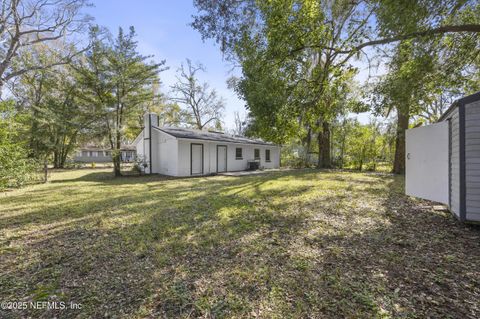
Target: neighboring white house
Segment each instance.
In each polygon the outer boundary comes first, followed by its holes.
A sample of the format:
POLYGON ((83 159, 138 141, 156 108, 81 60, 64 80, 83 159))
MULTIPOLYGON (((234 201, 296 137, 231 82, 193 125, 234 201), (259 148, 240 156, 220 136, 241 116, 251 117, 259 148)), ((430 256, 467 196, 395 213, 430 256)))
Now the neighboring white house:
MULTIPOLYGON (((78 148, 73 157, 73 161, 77 163, 99 163, 112 162, 112 149, 93 145, 85 145, 78 148)), ((122 162, 128 163, 129 162, 133 162, 136 156, 136 150, 134 146, 128 145, 122 145, 120 152, 122 162)))
POLYGON ((261 168, 278 168, 280 164, 280 146, 258 140, 216 132, 170 127, 158 127, 158 117, 155 113, 145 114, 144 120, 145 124, 142 131, 132 144, 136 147, 137 157, 142 158, 145 166, 145 173, 155 173, 172 176, 184 176, 205 175, 223 172, 247 170, 252 162, 257 162, 261 168))

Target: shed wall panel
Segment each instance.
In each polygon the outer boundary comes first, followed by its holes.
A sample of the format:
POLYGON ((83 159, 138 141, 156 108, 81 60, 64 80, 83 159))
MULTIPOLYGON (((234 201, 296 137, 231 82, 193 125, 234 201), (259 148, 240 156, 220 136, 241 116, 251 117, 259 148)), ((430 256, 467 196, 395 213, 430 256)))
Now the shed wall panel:
POLYGON ((449 118, 451 127, 450 154, 450 209, 452 213, 459 217, 460 209, 460 171, 459 154, 460 150, 459 141, 459 121, 458 108, 454 109, 449 118))
POLYGON ((465 105, 465 137, 466 145, 465 149, 466 171, 466 219, 470 221, 480 221, 480 100, 472 103, 465 105))

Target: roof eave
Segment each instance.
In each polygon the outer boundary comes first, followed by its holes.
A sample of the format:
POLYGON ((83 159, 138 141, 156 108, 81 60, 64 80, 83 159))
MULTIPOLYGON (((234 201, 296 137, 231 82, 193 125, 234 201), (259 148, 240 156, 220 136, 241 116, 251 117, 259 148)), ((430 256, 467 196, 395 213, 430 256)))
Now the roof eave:
POLYGON ((218 142, 229 143, 238 144, 253 145, 274 146, 280 146, 276 144, 257 142, 237 141, 227 141, 219 139, 218 140, 212 139, 207 139, 199 137, 185 137, 177 136, 161 128, 152 125, 153 128, 158 130, 164 133, 177 139, 188 140, 190 139, 197 140, 218 142))
POLYGON ((234 141, 216 140, 212 139, 208 139, 193 137, 174 137, 180 140, 199 140, 207 142, 230 143, 233 144, 256 145, 267 146, 273 146, 278 147, 281 146, 276 144, 272 144, 257 142, 259 143, 251 142, 234 141))
POLYGON ((469 104, 476 101, 480 100, 480 91, 475 93, 459 99, 453 102, 451 106, 442 114, 437 122, 439 122, 444 121, 453 110, 457 107, 461 105, 469 104))

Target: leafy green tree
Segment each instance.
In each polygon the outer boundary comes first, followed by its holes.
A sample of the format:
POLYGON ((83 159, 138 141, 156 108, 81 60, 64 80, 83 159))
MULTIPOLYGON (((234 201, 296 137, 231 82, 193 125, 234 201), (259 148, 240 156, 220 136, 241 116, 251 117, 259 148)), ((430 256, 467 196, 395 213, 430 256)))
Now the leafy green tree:
MULTIPOLYGON (((443 61, 449 61, 464 72, 472 59, 478 59, 478 34, 480 30, 480 4, 476 1, 454 1, 444 0, 422 1, 330 1, 278 1, 258 2, 253 0, 229 1, 195 0, 195 4, 199 11, 191 25, 205 37, 214 39, 229 58, 240 61, 245 80, 264 85, 274 80, 280 82, 270 94, 277 98, 284 96, 276 106, 271 103, 262 103, 261 98, 264 94, 252 94, 259 97, 258 106, 268 108, 276 115, 278 110, 302 120, 301 129, 279 130, 285 132, 291 131, 306 135, 308 142, 312 130, 318 131, 319 157, 319 166, 329 166, 328 146, 331 133, 329 129, 337 114, 335 105, 338 86, 342 86, 341 78, 352 69, 348 61, 360 56, 371 58, 371 52, 367 52, 366 48, 383 46, 387 51, 395 48, 394 43, 421 43, 419 47, 412 51, 425 49, 432 54, 439 54, 443 61), (255 61, 246 65, 246 60, 255 61)), ((397 150, 394 172, 403 172, 404 135, 411 113, 401 109, 398 113, 398 126, 397 150)), ((257 115, 257 100, 246 98, 248 106, 259 127, 269 128, 267 119, 257 115)), ((439 93, 430 88, 430 98, 421 100, 410 98, 414 108, 420 107, 424 110, 432 107, 432 96, 439 93)), ((253 84, 242 89, 243 96, 248 91, 262 91, 253 84)), ((417 63, 422 57, 422 53, 413 53, 420 71, 426 69, 417 63)), ((478 82, 478 75, 473 74, 473 82, 478 82)), ((280 125, 293 122, 284 120, 280 125)), ((432 67, 431 63, 427 61, 427 67, 432 67)), ((270 113, 267 109, 260 114, 270 113)), ((390 64, 397 64, 395 58, 390 64)), ((409 91, 419 91, 415 87, 409 91)))
POLYGON ((342 168, 346 167, 361 170, 370 170, 375 171, 380 163, 389 165, 391 164, 392 154, 391 142, 392 138, 389 125, 384 125, 373 118, 368 124, 361 124, 358 120, 346 117, 338 119, 335 125, 332 149, 334 156, 336 166, 342 168))
POLYGON ((343 99, 349 89, 348 85, 356 71, 348 62, 350 56, 345 57, 341 50, 365 38, 369 30, 365 27, 373 9, 350 1, 327 2, 308 0, 302 1, 271 1, 267 2, 243 1, 224 3, 208 1, 195 1, 202 14, 196 17, 192 25, 206 37, 213 38, 220 43, 227 56, 240 62, 243 76, 237 83, 237 92, 246 101, 252 120, 249 131, 254 132, 261 137, 279 142, 302 136, 302 140, 309 141, 312 131, 316 133, 319 150, 318 167, 330 167, 330 124, 345 105, 343 99))
POLYGON ((381 97, 375 105, 386 113, 395 110, 397 115, 397 129, 396 150, 393 171, 397 173, 405 173, 405 132, 411 119, 416 116, 423 116, 429 121, 434 121, 445 108, 443 101, 478 90, 480 86, 469 80, 478 74, 478 59, 480 23, 480 3, 476 1, 457 1, 435 0, 433 1, 409 1, 405 3, 396 1, 383 1, 379 3, 376 13, 379 35, 385 39, 370 42, 375 45, 389 43, 396 41, 404 41, 393 48, 393 58, 389 63, 389 72, 377 88, 376 93, 381 97))
MULTIPOLYGON (((27 135, 29 140, 30 156, 39 160, 46 160, 52 156, 55 169, 64 167, 68 156, 75 148, 77 139, 80 133, 85 134, 96 119, 92 115, 92 107, 88 104, 84 104, 79 98, 79 88, 76 84, 75 71, 68 65, 59 65, 54 67, 27 72, 18 77, 16 85, 11 90, 16 99, 18 109, 27 111, 30 116, 30 129, 27 135)), ((33 61, 40 60, 44 63, 48 63, 54 58, 44 46, 38 46, 34 55, 26 54, 21 58, 33 61)))
POLYGON ((397 132, 393 172, 400 174, 405 173, 405 130, 409 128, 410 121, 419 116, 423 117, 429 122, 436 121, 448 105, 445 101, 452 101, 457 97, 479 90, 480 86, 475 86, 470 80, 474 74, 479 72, 476 62, 478 58, 475 41, 455 42, 458 46, 446 46, 449 39, 435 39, 424 42, 414 41, 405 41, 396 47, 393 59, 388 63, 389 71, 376 86, 373 92, 373 102, 377 113, 387 115, 394 111, 397 117, 397 132), (462 54, 462 58, 458 58, 458 54, 462 54))
POLYGON ((39 164, 29 157, 27 143, 23 137, 27 130, 26 122, 28 123, 29 116, 24 112, 19 112, 15 107, 15 103, 12 99, 0 102, 0 189, 12 187, 18 187, 38 178, 37 171, 39 164))
POLYGON ((152 56, 143 56, 137 52, 137 45, 134 28, 130 27, 129 33, 125 34, 121 27, 115 40, 111 41, 107 38, 101 38, 102 34, 97 27, 91 31, 92 45, 81 65, 77 67, 83 91, 83 100, 96 106, 97 116, 103 120, 103 131, 107 137, 112 153, 115 176, 121 176, 121 163, 120 152, 121 146, 125 141, 125 131, 128 123, 139 116, 142 112, 142 106, 147 101, 151 101, 154 95, 152 87, 158 80, 159 72, 163 71, 165 62, 156 63, 146 61, 152 56))

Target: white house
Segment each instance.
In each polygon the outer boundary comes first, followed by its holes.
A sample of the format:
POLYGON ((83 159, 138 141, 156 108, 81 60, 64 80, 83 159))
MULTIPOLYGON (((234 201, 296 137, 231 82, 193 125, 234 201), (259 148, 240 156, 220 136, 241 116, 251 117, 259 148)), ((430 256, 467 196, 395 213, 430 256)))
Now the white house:
POLYGON ((144 119, 145 125, 142 131, 132 144, 136 147, 137 156, 143 159, 146 174, 155 173, 172 176, 184 176, 205 175, 223 172, 247 170, 253 161, 263 168, 278 168, 280 164, 280 146, 259 140, 225 134, 224 133, 171 127, 159 127, 157 114, 150 113, 145 115, 144 119))
MULTIPOLYGON (((105 148, 97 146, 91 145, 86 145, 79 148, 76 152, 72 160, 77 163, 101 163, 112 162, 112 150, 109 148, 105 148)), ((126 163, 133 162, 135 158, 135 154, 136 148, 130 145, 122 145, 120 151, 121 160, 126 163)))

